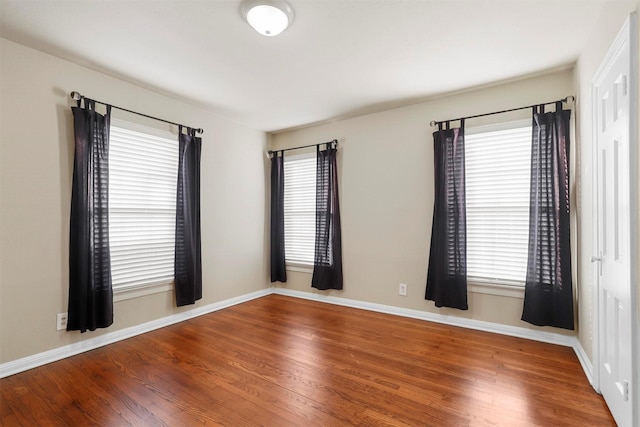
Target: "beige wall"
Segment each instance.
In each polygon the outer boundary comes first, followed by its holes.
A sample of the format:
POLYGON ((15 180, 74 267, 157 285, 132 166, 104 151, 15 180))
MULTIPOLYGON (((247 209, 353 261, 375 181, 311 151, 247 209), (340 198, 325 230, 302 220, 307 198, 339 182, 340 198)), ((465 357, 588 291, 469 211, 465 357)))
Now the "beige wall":
POLYGON ((575 70, 577 93, 577 103, 579 115, 577 121, 576 132, 580 142, 578 155, 580 175, 578 183, 579 244, 578 255, 580 283, 578 289, 581 301, 579 315, 582 325, 579 335, 579 340, 590 358, 593 354, 592 341, 593 330, 595 326, 592 314, 593 306, 593 266, 590 261, 590 257, 593 253, 593 208, 592 185, 593 180, 592 137, 592 102, 591 83, 600 64, 606 55, 611 44, 631 12, 638 9, 639 1, 616 1, 607 2, 597 23, 577 63, 575 70))
MULTIPOLYGON (((206 111, 0 38, 1 77, 0 88, 0 299, 0 363, 9 361, 197 307, 265 288, 264 211, 264 164, 265 134, 233 123, 206 111), (172 291, 115 303, 115 324, 110 328, 84 334, 55 330, 56 313, 67 311, 68 275, 68 245, 70 198, 73 162, 72 119, 68 94, 74 89, 88 96, 152 115, 204 128, 202 159, 202 219, 203 299, 194 306, 175 309, 172 291)), ((139 117, 115 110, 112 116, 132 121, 141 121, 139 117)), ((144 121, 147 126, 163 127, 158 121, 144 121)))
MULTIPOLYGON (((523 299, 475 293, 469 294, 469 310, 439 309, 424 299, 433 207, 433 153, 430 121, 476 114, 560 99, 574 93, 573 72, 569 69, 545 75, 439 98, 411 106, 272 135, 271 146, 276 149, 317 143, 334 139, 339 139, 339 171, 345 290, 328 292, 333 295, 357 300, 523 327, 534 327, 520 320, 523 299), (408 297, 398 296, 399 282, 408 283, 408 297)), ((308 292, 318 292, 310 287, 310 273, 289 272, 289 280, 283 287, 308 292)), ((531 110, 467 121, 467 126, 531 117, 531 110)), ((568 333, 554 328, 542 328, 549 331, 568 333)))

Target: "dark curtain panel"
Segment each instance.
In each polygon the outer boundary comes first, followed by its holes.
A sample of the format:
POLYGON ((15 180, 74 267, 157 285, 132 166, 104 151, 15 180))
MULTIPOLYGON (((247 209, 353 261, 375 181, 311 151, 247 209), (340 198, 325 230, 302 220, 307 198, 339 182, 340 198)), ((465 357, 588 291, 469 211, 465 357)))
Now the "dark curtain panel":
POLYGON ((109 219, 108 196, 109 174, 108 160, 109 156, 109 132, 111 107, 108 105, 104 116, 95 111, 95 101, 85 99, 85 107, 81 109, 81 101, 72 109, 74 120, 75 148, 70 224, 69 267, 69 293, 67 330, 78 330, 82 332, 110 326, 113 322, 113 299, 109 241, 109 219))
POLYGON ((179 131, 179 164, 177 182, 176 220, 175 241, 175 253, 174 264, 176 305, 181 306, 191 304, 202 298, 201 228, 200 205, 200 178, 201 138, 195 136, 195 130, 187 127, 187 134, 183 134, 181 125, 179 131))
POLYGON ((466 231, 465 170, 464 120, 459 128, 449 129, 449 123, 446 123, 446 130, 441 128, 434 133, 434 148, 435 194, 426 294, 426 299, 434 301, 437 307, 450 307, 464 310, 468 310, 467 297, 466 231))
POLYGON ((284 204, 284 152, 274 152, 271 161, 271 200, 270 231, 270 250, 271 272, 271 282, 279 281, 283 283, 287 281, 285 254, 284 204))
POLYGON ((322 290, 343 288, 341 232, 338 188, 337 165, 336 157, 337 149, 332 142, 327 149, 321 150, 318 145, 317 154, 316 197, 316 227, 314 265, 312 280, 312 287, 322 290))
POLYGON ((524 305, 522 320, 541 326, 551 326, 574 330, 574 321, 570 247, 569 182, 570 110, 562 110, 562 103, 556 103, 556 112, 544 113, 544 106, 534 108, 532 144, 530 202, 529 246, 524 305))

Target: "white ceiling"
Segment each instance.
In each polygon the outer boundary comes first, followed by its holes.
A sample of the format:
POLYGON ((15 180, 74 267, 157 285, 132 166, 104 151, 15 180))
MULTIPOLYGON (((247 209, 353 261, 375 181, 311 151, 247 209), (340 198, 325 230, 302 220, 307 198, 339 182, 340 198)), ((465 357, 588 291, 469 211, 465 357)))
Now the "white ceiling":
POLYGON ((203 107, 256 129, 274 131, 370 112, 419 101, 435 95, 522 76, 572 64, 578 57, 601 11, 609 0, 289 0, 295 12, 294 25, 277 37, 263 37, 250 28, 240 16, 240 0, 103 1, 23 0, 1 0, 0 36, 203 107))

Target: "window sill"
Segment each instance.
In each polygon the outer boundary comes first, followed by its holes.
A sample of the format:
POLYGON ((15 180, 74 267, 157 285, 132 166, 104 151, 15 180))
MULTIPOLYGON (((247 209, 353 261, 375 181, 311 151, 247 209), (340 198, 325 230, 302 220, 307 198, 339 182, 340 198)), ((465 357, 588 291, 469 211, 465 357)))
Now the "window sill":
POLYGON ((524 286, 520 286, 512 284, 508 284, 492 282, 485 282, 478 280, 470 279, 468 282, 468 291, 474 293, 478 293, 491 295, 504 296, 514 298, 524 298, 524 286))
POLYGON ((153 294, 171 291, 174 289, 174 285, 173 282, 147 285, 142 285, 127 287, 119 287, 113 289, 113 301, 116 302, 132 299, 153 294))
POLYGON ((286 270, 289 271, 306 273, 311 274, 313 273, 313 265, 311 264, 295 263, 291 263, 287 262, 286 265, 286 270))

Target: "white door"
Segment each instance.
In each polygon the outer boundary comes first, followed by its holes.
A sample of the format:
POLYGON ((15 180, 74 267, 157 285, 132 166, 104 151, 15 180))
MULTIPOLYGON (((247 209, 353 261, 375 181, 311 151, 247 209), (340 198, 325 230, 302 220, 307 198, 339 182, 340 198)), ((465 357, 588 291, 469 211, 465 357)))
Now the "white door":
POLYGON ((636 226, 632 222, 632 203, 635 199, 630 192, 638 187, 631 185, 631 166, 637 164, 631 156, 638 156, 630 147, 630 101, 632 94, 630 69, 630 31, 628 22, 621 32, 594 78, 593 87, 595 147, 594 166, 597 185, 595 187, 597 238, 595 260, 595 280, 597 291, 598 329, 596 366, 600 390, 619 426, 636 426, 639 420, 634 421, 634 396, 632 384, 635 357, 635 295, 632 291, 633 269, 637 261, 632 251, 636 237, 631 235, 636 226))

